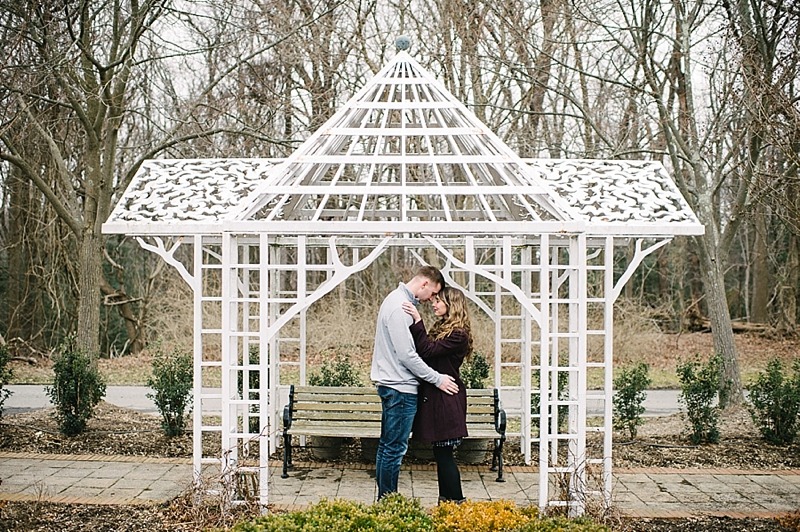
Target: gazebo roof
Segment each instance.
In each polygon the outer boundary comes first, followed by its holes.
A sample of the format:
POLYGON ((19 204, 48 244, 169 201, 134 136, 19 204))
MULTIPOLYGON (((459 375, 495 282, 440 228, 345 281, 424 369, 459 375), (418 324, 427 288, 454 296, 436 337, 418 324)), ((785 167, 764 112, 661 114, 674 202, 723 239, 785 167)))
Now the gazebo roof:
POLYGON ((106 233, 173 235, 233 231, 262 231, 278 233, 338 233, 523 234, 563 231, 585 231, 593 234, 650 235, 699 234, 704 230, 660 163, 648 161, 563 160, 523 160, 403 50, 287 159, 152 160, 144 162, 103 228, 106 233))

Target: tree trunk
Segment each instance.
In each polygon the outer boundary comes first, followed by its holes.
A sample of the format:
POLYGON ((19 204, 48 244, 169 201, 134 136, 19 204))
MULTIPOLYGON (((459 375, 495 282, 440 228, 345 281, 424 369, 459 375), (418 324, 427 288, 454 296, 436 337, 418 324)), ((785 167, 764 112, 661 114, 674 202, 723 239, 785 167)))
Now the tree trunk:
POLYGON ((6 300, 2 309, 4 314, 0 317, 6 325, 9 340, 17 337, 29 339, 34 335, 31 325, 31 319, 34 314, 28 293, 29 282, 31 279, 29 267, 30 259, 28 255, 26 219, 29 219, 30 196, 27 191, 27 183, 16 168, 11 166, 7 182, 8 206, 8 239, 7 243, 8 263, 8 282, 6 300))
POLYGON ((792 334, 797 331, 797 308, 798 286, 800 286, 800 239, 793 234, 790 234, 788 240, 788 247, 786 261, 786 276, 781 285, 778 292, 778 302, 781 310, 779 314, 779 329, 784 333, 792 334))
POLYGON ((102 238, 91 229, 83 233, 79 246, 78 269, 78 311, 77 344, 78 348, 94 356, 99 355, 100 306, 101 298, 102 260, 102 238))
POLYGON ((769 279, 769 265, 767 243, 767 224, 763 205, 755 210, 754 215, 755 237, 753 251, 753 279, 750 321, 756 323, 768 323, 769 279))
POLYGON ((722 387, 729 392, 721 396, 721 407, 742 404, 744 400, 737 353, 726 295, 722 262, 717 255, 718 247, 712 242, 713 236, 707 234, 703 239, 700 248, 706 299, 713 337, 715 353, 721 356, 723 366, 722 381, 722 387))

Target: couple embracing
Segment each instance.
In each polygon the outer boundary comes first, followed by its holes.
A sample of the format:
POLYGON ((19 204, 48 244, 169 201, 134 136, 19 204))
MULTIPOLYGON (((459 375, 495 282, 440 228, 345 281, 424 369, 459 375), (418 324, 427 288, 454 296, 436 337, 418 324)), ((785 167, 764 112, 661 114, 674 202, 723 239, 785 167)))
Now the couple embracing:
POLYGON ((459 289, 446 286, 441 271, 426 265, 408 283, 402 283, 384 299, 378 314, 371 374, 382 403, 381 433, 376 458, 376 478, 379 499, 389 493, 397 491, 401 464, 408 447, 408 439, 413 427, 414 439, 432 444, 436 462, 440 501, 464 501, 459 470, 454 458, 454 450, 467 435, 466 416, 466 389, 459 375, 460 364, 472 353, 472 336, 465 296, 459 289), (437 320, 428 332, 417 308, 418 304, 430 301, 437 320))

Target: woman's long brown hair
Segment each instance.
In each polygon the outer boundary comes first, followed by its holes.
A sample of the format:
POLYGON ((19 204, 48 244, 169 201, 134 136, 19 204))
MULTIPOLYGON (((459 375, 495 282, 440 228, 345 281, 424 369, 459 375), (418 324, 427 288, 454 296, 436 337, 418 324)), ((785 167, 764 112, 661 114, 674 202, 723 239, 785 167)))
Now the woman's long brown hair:
POLYGON ((467 356, 472 355, 472 349, 473 340, 471 332, 471 323, 468 311, 467 302, 466 298, 461 290, 452 287, 446 286, 439 291, 438 296, 447 306, 447 313, 434 324, 431 329, 431 337, 435 340, 439 340, 453 333, 455 330, 460 329, 466 333, 468 340, 468 351, 467 356))

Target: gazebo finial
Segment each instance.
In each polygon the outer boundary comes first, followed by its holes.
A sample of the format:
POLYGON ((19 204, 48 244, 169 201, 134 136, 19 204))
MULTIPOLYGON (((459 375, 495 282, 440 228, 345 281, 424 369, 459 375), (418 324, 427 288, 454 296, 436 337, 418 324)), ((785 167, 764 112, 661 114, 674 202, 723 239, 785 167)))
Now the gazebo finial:
POLYGON ((405 35, 401 35, 396 38, 395 43, 397 51, 407 51, 410 47, 410 38, 405 35))

